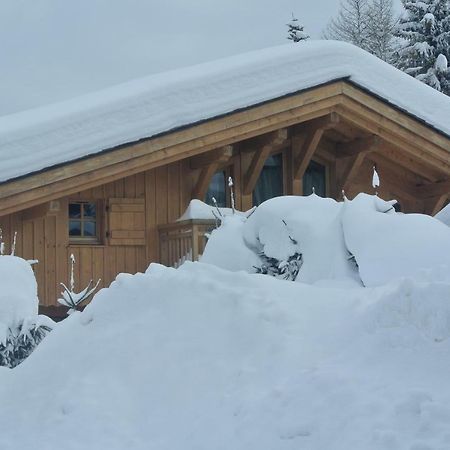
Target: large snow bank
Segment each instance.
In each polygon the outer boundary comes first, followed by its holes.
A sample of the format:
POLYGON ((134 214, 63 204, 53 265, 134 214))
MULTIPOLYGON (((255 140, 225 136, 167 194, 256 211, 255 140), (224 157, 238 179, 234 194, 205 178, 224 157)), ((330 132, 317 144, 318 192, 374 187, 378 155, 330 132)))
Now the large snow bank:
POLYGON ((170 450, 200 449, 209 450, 290 450, 299 449, 320 450, 449 449, 450 396, 449 283, 409 280, 374 289, 341 289, 286 282, 265 276, 229 272, 202 263, 187 263, 178 270, 152 265, 147 274, 120 275, 110 288, 100 291, 83 313, 76 313, 61 323, 23 364, 13 371, 0 374, 0 449, 49 450, 147 449, 170 450))
POLYGON ((434 218, 420 214, 407 214, 397 213, 390 202, 385 201, 376 196, 360 194, 354 199, 339 203, 331 199, 324 199, 313 194, 307 197, 280 197, 269 200, 258 207, 248 220, 243 217, 235 218, 232 226, 229 218, 220 229, 214 230, 206 247, 202 261, 230 270, 244 270, 252 274, 261 264, 261 260, 255 262, 255 258, 262 254, 280 261, 285 261, 297 252, 303 255, 303 263, 296 281, 311 283, 334 281, 351 282, 359 280, 366 286, 375 286, 384 284, 402 277, 419 276, 427 271, 450 270, 450 229, 434 218))
POLYGON ((347 79, 417 117, 450 136, 450 100, 444 95, 364 51, 347 43, 320 40, 306 42, 301 45, 286 45, 244 54, 200 65, 151 76, 61 103, 0 118, 0 182, 9 179, 151 136, 296 92, 335 80, 347 79))

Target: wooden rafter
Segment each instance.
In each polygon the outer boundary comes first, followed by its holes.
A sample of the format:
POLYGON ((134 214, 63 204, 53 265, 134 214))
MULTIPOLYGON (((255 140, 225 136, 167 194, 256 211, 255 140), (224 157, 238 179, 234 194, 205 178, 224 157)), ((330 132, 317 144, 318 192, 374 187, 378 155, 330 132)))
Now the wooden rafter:
POLYGON ((427 141, 423 136, 408 130, 393 121, 387 119, 377 112, 358 104, 354 101, 344 97, 341 104, 336 109, 347 121, 351 122, 367 131, 380 136, 384 140, 400 148, 404 151, 428 166, 432 166, 450 174, 450 145, 447 143, 448 150, 439 147, 432 141, 427 141))
POLYGON ((255 151, 248 169, 246 172, 244 180, 244 187, 243 192, 245 196, 252 193, 259 177, 265 162, 274 149, 275 148, 287 140, 287 129, 282 129, 258 139, 259 149, 255 151))
POLYGON ((306 125, 307 131, 307 135, 300 148, 296 148, 300 140, 294 137, 292 143, 292 148, 295 156, 293 172, 294 179, 302 179, 305 172, 320 142, 325 131, 330 128, 335 127, 339 122, 339 117, 336 113, 332 113, 324 117, 313 120, 306 125))

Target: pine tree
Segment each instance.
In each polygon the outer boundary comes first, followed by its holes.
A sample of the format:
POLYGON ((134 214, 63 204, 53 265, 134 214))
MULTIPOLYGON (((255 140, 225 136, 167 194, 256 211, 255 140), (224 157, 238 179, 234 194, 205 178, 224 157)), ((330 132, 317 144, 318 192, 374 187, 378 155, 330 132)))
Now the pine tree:
POLYGON ((287 39, 292 41, 294 42, 298 42, 307 40, 310 36, 304 32, 304 26, 300 24, 297 18, 292 13, 292 18, 290 22, 287 24, 288 30, 288 35, 287 39))
POLYGON ((404 41, 396 53, 396 65, 400 69, 440 91, 450 95, 450 71, 447 63, 450 58, 450 0, 402 0, 405 11, 397 28, 396 35, 404 41))

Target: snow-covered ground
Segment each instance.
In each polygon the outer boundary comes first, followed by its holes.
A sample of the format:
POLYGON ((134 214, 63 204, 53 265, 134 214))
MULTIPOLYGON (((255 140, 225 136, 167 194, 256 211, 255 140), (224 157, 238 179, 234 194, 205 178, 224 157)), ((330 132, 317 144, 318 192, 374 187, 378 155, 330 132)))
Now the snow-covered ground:
POLYGON ((145 274, 120 274, 110 288, 101 290, 83 313, 74 313, 52 331, 25 362, 13 370, 0 370, 0 449, 5 450, 91 449, 232 450, 325 450, 446 450, 450 448, 450 278, 436 242, 444 248, 450 241, 450 229, 433 218, 404 215, 383 207, 390 204, 365 195, 353 202, 338 204, 312 196, 306 200, 291 198, 270 200, 250 216, 229 216, 211 238, 210 262, 218 263, 224 252, 231 253, 225 259, 228 264, 243 257, 242 269, 260 248, 282 260, 295 250, 286 244, 286 237, 297 250, 305 250, 302 270, 307 270, 310 279, 293 282, 253 273, 251 263, 245 271, 227 270, 208 263, 185 263, 179 270, 152 264, 145 274), (356 281, 357 267, 341 255, 350 241, 360 268, 372 263, 376 245, 397 246, 384 253, 387 259, 372 266, 374 272, 385 275, 397 262, 395 253, 403 251, 406 244, 416 248, 416 262, 405 266, 410 274, 395 275, 369 288, 356 281), (375 240, 362 240, 359 231, 361 215, 374 226, 367 230, 375 240), (420 237, 427 239, 437 258, 428 258, 427 250, 417 244, 420 237), (313 257, 317 247, 327 270, 320 268, 313 257), (401 221, 406 235, 401 239, 395 232, 396 221, 401 221), (322 240, 329 244, 332 236, 337 240, 326 255, 322 240), (390 239, 384 220, 394 225, 394 235, 390 239), (280 213, 292 212, 279 229, 280 213), (293 203, 302 201, 308 217, 293 203), (249 245, 256 237, 259 242, 257 249, 249 245), (229 248, 221 246, 228 235, 229 248), (382 245, 376 235, 386 235, 382 245))
POLYGON ((57 104, 0 117, 0 181, 6 180, 99 152, 126 143, 132 142, 234 111, 336 80, 347 79, 424 121, 450 136, 450 101, 448 97, 362 50, 347 43, 331 41, 309 41, 298 45, 283 45, 147 77, 57 104))

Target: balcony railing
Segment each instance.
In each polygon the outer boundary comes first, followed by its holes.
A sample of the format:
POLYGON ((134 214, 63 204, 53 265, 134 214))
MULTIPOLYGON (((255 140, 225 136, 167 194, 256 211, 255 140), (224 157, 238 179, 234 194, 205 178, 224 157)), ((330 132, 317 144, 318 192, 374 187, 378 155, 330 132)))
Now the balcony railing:
POLYGON ((216 225, 215 220, 207 220, 193 219, 160 226, 159 229, 160 251, 160 262, 167 266, 178 267, 186 261, 195 261, 199 259, 206 245, 207 238, 206 235, 214 229, 216 225))

